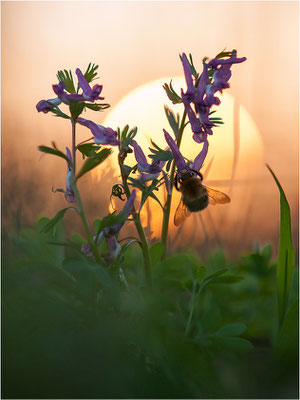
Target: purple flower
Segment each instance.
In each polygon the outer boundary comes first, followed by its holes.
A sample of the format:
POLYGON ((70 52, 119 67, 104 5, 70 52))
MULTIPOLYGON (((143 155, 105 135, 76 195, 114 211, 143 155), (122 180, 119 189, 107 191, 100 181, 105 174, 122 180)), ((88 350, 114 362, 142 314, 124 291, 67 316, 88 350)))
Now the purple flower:
MULTIPOLYGON (((105 238, 107 246, 108 252, 102 255, 111 264, 117 257, 121 249, 121 247, 117 240, 115 236, 121 229, 125 223, 125 222, 120 223, 107 227, 100 233, 98 237, 97 244, 99 246, 104 238, 105 238)), ((137 191, 133 190, 121 212, 126 214, 127 219, 132 212, 137 191)), ((92 255, 90 244, 86 243, 81 246, 81 250, 86 256, 91 257, 92 255)))
POLYGON ((185 53, 183 53, 182 56, 180 56, 181 61, 183 66, 185 78, 187 85, 187 90, 185 94, 186 98, 190 101, 189 102, 193 99, 195 92, 195 86, 194 86, 192 74, 189 62, 188 61, 185 53))
POLYGON ((182 89, 181 92, 182 101, 188 116, 193 134, 193 138, 196 142, 201 143, 207 141, 207 134, 212 135, 212 128, 214 125, 209 118, 210 108, 214 105, 220 105, 220 99, 214 95, 215 93, 229 87, 228 81, 231 77, 231 73, 230 69, 232 64, 244 62, 247 59, 245 57, 239 58, 236 57, 236 51, 234 50, 231 52, 235 55, 227 59, 220 59, 216 58, 212 60, 207 64, 203 61, 203 70, 197 85, 194 83, 190 65, 184 52, 181 57, 181 59, 187 85, 187 90, 185 94, 182 89), (215 70, 213 77, 213 83, 209 83, 209 69, 215 70), (195 112, 191 104, 192 102, 195 107, 195 112))
POLYGON ((67 172, 66 189, 64 193, 65 195, 65 197, 68 203, 76 203, 76 198, 73 189, 72 183, 73 173, 71 164, 72 162, 72 156, 70 151, 68 147, 66 147, 66 153, 69 160, 68 162, 67 160, 67 172))
POLYGON ((89 244, 90 243, 86 243, 81 246, 81 251, 88 257, 92 257, 93 255, 92 250, 91 252, 91 248, 89 244))
POLYGON ((42 100, 37 103, 36 107, 38 112, 42 112, 47 113, 52 110, 55 106, 57 106, 61 104, 61 100, 59 98, 55 98, 55 99, 42 100))
POLYGON ((101 93, 103 86, 97 84, 92 87, 94 88, 91 88, 89 84, 79 68, 77 68, 75 72, 76 72, 78 79, 79 86, 80 86, 83 91, 83 96, 86 101, 90 101, 93 102, 96 100, 102 100, 105 98, 103 97, 99 97, 100 92, 101 93))
POLYGON ((143 183, 157 178, 160 174, 165 163, 164 161, 154 161, 153 160, 151 164, 148 163, 144 153, 140 146, 139 146, 135 140, 132 140, 130 144, 134 149, 134 152, 136 160, 138 164, 138 170, 141 174, 139 180, 141 180, 143 183))
POLYGON ((65 90, 65 83, 62 81, 60 81, 59 84, 53 84, 52 87, 54 92, 62 102, 68 105, 70 104, 70 101, 84 101, 85 99, 83 95, 81 94, 68 94, 65 90))
POLYGON ((200 152, 195 159, 191 166, 188 165, 185 160, 181 153, 172 137, 171 137, 167 131, 163 130, 164 132, 165 138, 173 154, 178 173, 185 173, 187 170, 192 169, 199 171, 201 168, 206 157, 208 149, 208 140, 204 141, 202 150, 200 152))
POLYGON ((97 144, 116 145, 120 144, 117 138, 117 132, 110 128, 107 128, 101 125, 97 124, 92 121, 79 117, 77 120, 78 123, 88 128, 92 133, 94 137, 94 142, 97 144))
MULTIPOLYGON (((128 199, 123 208, 121 212, 125 214, 127 218, 128 218, 131 213, 134 205, 134 203, 136 196, 136 190, 134 189, 128 199)), ((104 234, 106 235, 110 235, 118 233, 121 229, 125 223, 125 220, 124 222, 113 225, 104 229, 104 234)))
POLYGON ((183 103, 190 122, 191 128, 194 133, 197 134, 203 133, 203 128, 200 122, 192 108, 190 104, 190 102, 185 94, 184 94, 182 88, 181 90, 181 94, 183 103))
MULTIPOLYGON (((216 59, 218 58, 213 59, 208 63, 208 67, 210 67, 215 70, 213 77, 213 83, 208 85, 206 89, 206 103, 210 106, 214 104, 219 105, 221 100, 213 95, 218 91, 222 93, 222 89, 229 88, 229 84, 228 82, 231 76, 231 71, 230 69, 233 64, 244 62, 246 59, 246 57, 238 58, 235 55, 227 59, 216 59)), ((236 54, 236 50, 231 51, 236 54)))

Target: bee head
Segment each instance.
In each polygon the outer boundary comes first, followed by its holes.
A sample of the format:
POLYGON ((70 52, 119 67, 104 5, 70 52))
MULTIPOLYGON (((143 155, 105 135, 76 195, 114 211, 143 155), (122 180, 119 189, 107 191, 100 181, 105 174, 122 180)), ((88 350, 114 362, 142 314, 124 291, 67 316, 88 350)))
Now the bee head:
POLYGON ((187 169, 180 171, 180 174, 177 170, 177 172, 175 176, 175 187, 179 192, 178 185, 184 183, 182 182, 189 178, 194 178, 199 177, 202 183, 203 179, 203 175, 200 172, 195 170, 188 167, 187 169))

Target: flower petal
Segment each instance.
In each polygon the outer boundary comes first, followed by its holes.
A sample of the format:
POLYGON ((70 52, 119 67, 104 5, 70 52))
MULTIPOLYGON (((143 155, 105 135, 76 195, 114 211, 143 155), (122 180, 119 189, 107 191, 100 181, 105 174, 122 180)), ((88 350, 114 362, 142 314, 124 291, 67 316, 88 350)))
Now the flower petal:
POLYGON ((67 160, 67 165, 69 170, 71 170, 72 156, 70 149, 67 147, 66 148, 66 154, 69 160, 68 162, 67 160))
POLYGON ((79 124, 84 126, 91 130, 91 131, 94 136, 94 142, 97 144, 101 144, 118 145, 119 143, 118 139, 117 138, 117 132, 110 128, 107 128, 101 125, 99 125, 93 122, 94 121, 87 120, 81 117, 80 117, 76 120, 79 124))
POLYGON ((60 103, 61 105, 61 100, 58 98, 54 98, 56 99, 43 100, 39 101, 36 106, 38 112, 42 112, 47 113, 53 109, 53 107, 58 106, 60 103))
MULTIPOLYGON (((136 190, 134 189, 128 199, 123 208, 121 212, 124 212, 127 217, 127 219, 132 212, 132 211, 134 204, 134 203, 136 196, 136 190)), ((106 233, 110 234, 114 234, 118 233, 125 223, 127 221, 124 221, 124 222, 113 225, 107 228, 106 233)))
POLYGON ((134 152, 136 160, 141 168, 145 170, 146 170, 148 165, 146 157, 143 151, 140 146, 139 146, 135 140, 130 141, 130 145, 132 145, 134 149, 134 152))
POLYGON ((198 171, 200 170, 206 157, 208 150, 208 146, 209 144, 207 140, 205 140, 203 146, 202 150, 200 152, 195 159, 193 163, 191 168, 198 171))
POLYGON ((190 101, 191 101, 195 93, 195 88, 194 86, 192 74, 189 62, 188 61, 185 53, 183 53, 182 56, 180 56, 181 61, 183 66, 185 78, 187 86, 187 90, 185 94, 189 100, 190 101))
POLYGON ((190 104, 187 99, 182 90, 181 89, 181 94, 183 103, 188 116, 193 133, 197 134, 202 132, 202 128, 200 122, 197 117, 190 104))
POLYGON ((101 93, 103 86, 101 85, 94 85, 93 89, 92 89, 84 76, 82 72, 78 67, 75 72, 76 72, 78 79, 79 84, 83 91, 83 94, 86 100, 90 101, 94 101, 98 99, 104 99, 103 97, 99 97, 100 92, 101 93))
POLYGON ((173 154, 176 166, 179 172, 187 168, 187 165, 175 142, 173 139, 166 130, 163 129, 165 138, 173 154))

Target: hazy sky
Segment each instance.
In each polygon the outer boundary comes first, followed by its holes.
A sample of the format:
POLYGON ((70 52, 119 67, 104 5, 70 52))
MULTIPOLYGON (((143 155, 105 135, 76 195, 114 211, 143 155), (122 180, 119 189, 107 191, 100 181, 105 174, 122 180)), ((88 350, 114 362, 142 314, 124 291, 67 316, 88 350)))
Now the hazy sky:
MULTIPOLYGON (((36 150, 37 144, 49 144, 54 139, 61 148, 70 144, 69 127, 65 121, 37 113, 35 107, 38 100, 55 97, 52 91, 51 84, 56 82, 57 69, 85 68, 90 61, 98 64, 105 100, 114 106, 130 91, 147 82, 165 77, 183 76, 178 54, 183 52, 192 53, 195 61, 199 66, 204 56, 212 57, 223 49, 238 49, 238 56, 247 56, 247 61, 234 69, 229 92, 247 110, 260 132, 264 149, 264 161, 271 165, 285 189, 291 205, 296 229, 298 221, 298 141, 299 39, 298 2, 191 2, 185 1, 111 2, 2 2, 1 4, 2 14, 2 164, 4 175, 3 185, 8 188, 28 171, 26 177, 33 172, 38 180, 35 184, 45 195, 43 204, 37 207, 38 211, 50 209, 54 199, 48 188, 54 185, 64 185, 64 171, 59 179, 57 169, 63 167, 60 162, 39 161, 40 156, 36 150), (15 169, 15 177, 11 174, 13 165, 15 169)), ((276 238, 278 226, 278 194, 267 170, 262 168, 262 181, 252 188, 256 209, 250 216, 254 220, 258 214, 266 217, 266 227, 262 229, 263 235, 258 234, 258 239, 276 238)), ((102 113, 96 122, 101 123, 106 117, 102 113)))

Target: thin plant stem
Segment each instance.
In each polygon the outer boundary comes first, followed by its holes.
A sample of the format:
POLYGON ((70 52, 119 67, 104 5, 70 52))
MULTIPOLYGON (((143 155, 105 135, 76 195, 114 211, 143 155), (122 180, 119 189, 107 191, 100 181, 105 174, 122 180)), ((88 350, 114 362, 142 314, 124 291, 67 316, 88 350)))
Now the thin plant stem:
POLYGON ((197 283, 193 282, 193 287, 192 291, 191 304, 189 315, 186 327, 184 335, 186 337, 189 332, 193 315, 195 306, 195 300, 197 296, 198 292, 196 295, 196 284, 197 283))
POLYGON ((82 221, 83 226, 92 252, 94 256, 97 263, 101 265, 105 264, 102 258, 99 254, 98 249, 94 242, 87 218, 85 212, 78 189, 76 183, 76 131, 75 127, 76 123, 72 118, 72 156, 73 160, 72 164, 73 180, 73 188, 76 200, 79 215, 82 221))
MULTIPOLYGON (((166 202, 164 207, 163 218, 162 228, 161 241, 163 243, 164 247, 163 259, 165 258, 167 250, 167 245, 168 233, 170 214, 173 189, 175 175, 176 167, 174 160, 173 159, 172 166, 170 176, 170 184, 171 188, 170 193, 168 193, 166 202)), ((178 134, 177 141, 177 147, 180 148, 180 146, 185 125, 186 116, 186 114, 187 116, 185 108, 184 110, 180 127, 178 134)))
POLYGON ((184 335, 185 338, 187 336, 190 330, 193 316, 196 304, 196 302, 202 290, 206 285, 208 282, 201 284, 197 292, 196 290, 197 284, 194 280, 193 285, 191 301, 191 305, 188 319, 184 335))
MULTIPOLYGON (((144 262, 144 269, 146 281, 149 288, 153 287, 152 286, 152 279, 151 260, 149 248, 146 236, 141 222, 139 213, 136 210, 133 205, 132 213, 133 219, 138 233, 140 238, 141 246, 144 262)), ((126 155, 121 156, 120 153, 118 158, 121 174, 124 191, 127 198, 128 199, 130 195, 130 190, 127 181, 127 177, 124 171, 123 164, 126 155)))

